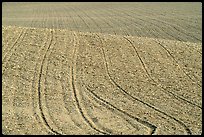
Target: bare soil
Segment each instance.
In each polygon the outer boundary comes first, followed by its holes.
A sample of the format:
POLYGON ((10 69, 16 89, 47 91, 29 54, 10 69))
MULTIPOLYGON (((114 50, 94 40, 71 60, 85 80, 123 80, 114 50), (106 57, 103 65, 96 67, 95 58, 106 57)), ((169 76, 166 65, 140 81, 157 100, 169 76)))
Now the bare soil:
POLYGON ((79 3, 32 3, 3 3, 2 48, 2 133, 7 135, 14 134, 24 134, 29 135, 38 134, 47 135, 51 134, 64 135, 82 135, 111 134, 118 135, 122 134, 137 135, 165 135, 202 134, 202 66, 201 15, 201 3, 123 3, 79 3), (188 8, 192 6, 196 8, 188 8))

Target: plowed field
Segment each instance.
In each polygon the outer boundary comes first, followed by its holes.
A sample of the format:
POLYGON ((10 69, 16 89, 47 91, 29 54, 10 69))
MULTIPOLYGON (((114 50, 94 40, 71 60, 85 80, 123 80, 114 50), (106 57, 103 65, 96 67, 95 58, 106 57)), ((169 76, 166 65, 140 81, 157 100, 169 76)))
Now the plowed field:
POLYGON ((30 135, 34 134, 81 135, 111 134, 118 135, 122 134, 141 135, 150 135, 202 134, 202 128, 202 25, 201 3, 32 3, 3 3, 2 44, 2 134, 25 134, 30 135))

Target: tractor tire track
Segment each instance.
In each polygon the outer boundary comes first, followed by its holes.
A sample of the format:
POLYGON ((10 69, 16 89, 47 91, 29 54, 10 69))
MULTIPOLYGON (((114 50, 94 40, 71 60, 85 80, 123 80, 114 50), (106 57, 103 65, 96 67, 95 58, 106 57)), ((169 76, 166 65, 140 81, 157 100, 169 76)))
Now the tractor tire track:
MULTIPOLYGON (((24 30, 26 29, 22 29, 19 35, 11 46, 10 49, 5 49, 7 52, 6 53, 3 58, 2 63, 4 63, 6 59, 7 54, 11 53, 12 49, 15 48, 15 47, 19 40, 21 40, 21 42, 24 37, 26 31, 24 30), (22 37, 22 38, 21 39, 21 37, 22 37), (7 51, 7 50, 8 50, 9 51, 7 51)), ((8 58, 9 58, 9 57, 8 56, 8 58)))
MULTIPOLYGON (((46 108, 49 109, 48 106, 48 102, 46 98, 47 98, 47 91, 46 93, 47 89, 46 86, 47 88, 47 82, 48 84, 47 80, 48 82, 47 78, 48 74, 49 62, 51 56, 53 52, 53 50, 56 45, 57 38, 55 36, 55 40, 53 44, 51 43, 50 46, 52 44, 53 46, 52 47, 54 48, 50 49, 50 51, 49 56, 47 53, 49 49, 47 50, 46 54, 48 55, 47 60, 47 64, 43 67, 46 67, 45 75, 46 73, 45 77, 44 75, 45 79, 43 86, 44 84, 44 92, 45 106, 46 108)), ((49 116, 51 121, 53 122, 54 126, 55 126, 59 129, 60 129, 58 125, 54 122, 55 121, 51 119, 53 118, 51 115, 49 111, 50 110, 47 110, 47 112, 49 116)), ((56 132, 60 134, 61 135, 63 135, 61 130, 60 132, 56 130, 56 132)), ((55 30, 55 35, 57 35, 57 33, 55 30)), ((54 34, 52 34, 52 39, 54 36, 54 34)))
MULTIPOLYGON (((23 34, 23 32, 22 28, 20 32, 17 31, 18 34, 19 32, 19 35, 17 37, 13 36, 12 37, 10 33, 11 33, 11 32, 8 32, 8 35, 7 32, 8 31, 10 30, 8 30, 7 29, 3 27, 2 30, 2 34, 4 37, 2 39, 2 58, 3 56, 2 61, 4 59, 5 55, 5 54, 9 53, 6 51, 10 50, 8 49, 11 48, 13 44, 17 41, 18 41, 18 40, 20 36, 22 32, 23 34), (10 42, 9 42, 7 41, 12 41, 10 42), (7 35, 5 36, 6 33, 7 35), (13 41, 15 42, 11 42, 13 41)), ((12 32, 13 33, 15 33, 13 35, 17 32, 12 32)))
POLYGON ((26 29, 24 29, 21 31, 19 36, 14 43, 15 44, 12 44, 11 48, 6 53, 3 58, 2 65, 2 69, 3 67, 2 71, 2 75, 4 75, 5 70, 6 72, 6 67, 9 61, 9 60, 17 48, 18 46, 22 46, 17 44, 22 41, 23 41, 24 37, 25 39, 26 32, 28 31, 27 27, 26 29))
POLYGON ((38 92, 38 100, 39 106, 41 117, 43 120, 45 126, 46 124, 46 126, 51 132, 55 134, 60 135, 60 133, 53 129, 49 124, 46 117, 45 117, 42 107, 42 97, 41 93, 42 95, 41 91, 42 91, 41 87, 42 73, 45 59, 47 55, 47 53, 50 48, 53 41, 53 30, 51 30, 51 39, 47 49, 46 50, 44 55, 43 58, 40 68, 39 76, 38 85, 38 90, 37 88, 38 92))
MULTIPOLYGON (((108 66, 106 58, 104 49, 102 48, 101 48, 104 60, 104 61, 106 68, 107 73, 111 81, 122 91, 124 91, 122 92, 126 94, 125 95, 129 96, 133 99, 144 104, 145 105, 160 113, 174 120, 185 129, 187 134, 191 135, 192 134, 190 129, 181 121, 170 115, 169 115, 162 111, 147 103, 142 101, 143 100, 137 99, 139 98, 134 97, 131 95, 116 83, 113 78, 112 78, 108 69, 108 66)), ((103 43, 101 39, 100 38, 101 37, 97 35, 99 34, 96 34, 99 38, 100 39, 101 43, 103 43)), ((152 79, 148 72, 147 73, 147 75, 150 76, 151 80, 152 79)), ((128 40, 130 39, 126 39, 124 36, 124 38, 130 42, 130 43, 132 42, 128 40)), ((142 59, 139 56, 137 57, 140 59, 142 59)), ((141 62, 144 66, 144 63, 142 63, 143 61, 141 62)), ((145 71, 148 71, 146 69, 145 67, 145 71)))
MULTIPOLYGON (((61 88, 62 86, 63 98, 63 102, 68 115, 70 116, 72 121, 77 128, 79 128, 77 124, 73 119, 71 115, 71 113, 69 109, 73 109, 68 107, 71 105, 67 103, 67 99, 68 97, 66 96, 69 96, 65 93, 69 90, 71 89, 68 89, 69 87, 70 86, 65 84, 68 83, 69 80, 65 79, 67 74, 65 75, 66 72, 63 72, 63 67, 63 65, 61 65, 60 71, 64 73, 62 73, 62 76, 60 80, 61 88)), ((66 52, 64 53, 69 53, 69 48, 67 45, 64 51, 66 52)), ((70 44, 74 42, 74 38, 72 38, 70 42, 70 44)), ((74 105, 73 102, 72 100, 72 105, 74 105)), ((69 56, 65 57, 65 58, 69 58, 67 57, 69 56)), ((68 65, 68 63, 65 64, 68 65)), ((62 61, 61 63, 63 64, 62 61)))
POLYGON ((84 82, 83 80, 83 85, 85 85, 86 91, 87 89, 98 103, 97 99, 98 100, 103 104, 104 108, 105 106, 108 110, 109 108, 107 107, 113 108, 111 109, 116 110, 121 113, 135 120, 145 126, 149 128, 150 129, 150 133, 149 133, 150 135, 154 134, 157 128, 156 126, 146 121, 144 121, 141 119, 137 117, 133 116, 130 114, 116 107, 110 103, 105 100, 101 98, 96 94, 89 88, 88 87, 84 82))
POLYGON ((175 58, 166 47, 163 46, 160 42, 155 40, 155 42, 159 44, 162 48, 165 52, 166 51, 177 64, 184 74, 194 83, 195 83, 200 87, 202 86, 199 84, 188 75, 184 69, 182 69, 182 68, 179 64, 179 63, 175 58))
MULTIPOLYGON (((157 127, 154 125, 137 117, 134 116, 116 107, 107 101, 106 101, 94 93, 93 90, 90 90, 89 86, 85 84, 83 74, 80 74, 82 80, 82 84, 80 85, 85 86, 86 90, 91 93, 88 93, 92 95, 90 96, 94 96, 92 98, 97 102, 106 108, 110 110, 111 109, 113 111, 118 111, 121 115, 122 113, 123 117, 120 117, 126 120, 124 121, 127 121, 131 126, 135 128, 135 125, 129 121, 128 122, 128 118, 135 120, 146 127, 150 129, 149 135, 150 133, 150 135, 155 133, 157 127), (128 117, 124 118, 124 114, 126 116, 128 117), (102 105, 101 103, 102 101, 102 105)), ((102 129, 106 131, 106 132, 111 134, 111 133, 106 127, 105 129, 102 125, 103 128, 102 129)), ((102 126, 100 125, 99 125, 100 127, 102 126)), ((91 98, 90 100, 92 100, 91 98)))
POLYGON ((76 82, 76 71, 75 73, 76 69, 77 53, 77 45, 79 45, 79 44, 76 39, 77 37, 76 33, 75 35, 74 33, 75 38, 74 49, 73 54, 73 58, 72 65, 70 69, 70 75, 71 75, 70 77, 71 85, 74 95, 76 101, 77 107, 81 115, 87 124, 93 129, 98 132, 103 134, 107 134, 106 132, 102 131, 94 126, 90 121, 85 115, 80 104, 80 101, 78 97, 79 95, 80 94, 76 92, 80 92, 76 89, 75 80, 76 82))
MULTIPOLYGON (((80 103, 77 103, 75 98, 77 96, 74 96, 73 91, 71 80, 71 76, 70 72, 68 72, 63 71, 63 69, 67 69, 67 67, 65 68, 62 67, 64 66, 72 64, 67 62, 66 64, 62 65, 60 70, 63 72, 62 76, 60 81, 63 92, 63 100, 65 107, 66 110, 68 115, 69 115, 71 120, 76 128, 79 130, 82 128, 83 128, 79 122, 81 122, 76 120, 77 119, 82 115, 82 119, 86 118, 84 113, 83 112, 83 110, 81 109, 78 111, 79 110, 78 107, 79 104, 81 107, 80 103), (73 114, 71 114, 76 112, 78 112, 79 115, 73 114), (66 91, 70 91, 72 88, 72 92, 69 93, 66 91), (67 78, 67 73, 70 75, 67 78), (70 81, 70 84, 68 85, 65 83, 69 83, 70 81), (72 93, 74 98, 73 99, 71 94, 72 93), (80 112, 81 110, 82 112, 83 114, 80 112), (75 101, 76 103, 74 103, 75 101), (77 110, 74 109, 77 109, 77 110)), ((76 35, 73 35, 73 37, 69 43, 71 45, 72 45, 74 41, 76 43, 76 38, 74 36, 76 35)), ((63 52, 68 53, 70 52, 70 47, 66 46, 66 50, 63 52)), ((66 55, 65 59, 69 59, 70 57, 66 55)), ((87 123, 84 119, 85 123, 85 126, 87 126, 87 123)), ((96 130, 94 129, 91 127, 92 130, 96 130)), ((75 44, 73 45, 77 46, 77 44, 75 44)), ((70 65, 69 67, 71 67, 70 65)), ((98 134, 98 131, 97 132, 98 134)))
MULTIPOLYGON (((37 72, 38 74, 37 69, 38 64, 37 66, 37 64, 39 63, 36 63, 35 68, 34 75, 32 81, 32 86, 31 84, 32 90, 32 102, 33 110, 33 114, 35 118, 41 126, 42 125, 45 124, 40 120, 39 116, 40 116, 37 111, 38 110, 36 110, 39 105, 39 101, 37 100, 35 100, 35 96, 36 88, 35 88, 38 82, 39 81, 37 77, 38 76, 37 72), (37 105, 35 105, 35 102, 37 102, 37 105)), ((43 48, 38 50, 40 51, 36 52, 39 53, 42 49, 45 48, 47 44, 48 40, 49 42, 49 38, 48 36, 45 44, 44 47, 42 47, 43 48)))
MULTIPOLYGON (((114 80, 110 75, 108 68, 107 62, 105 54, 103 47, 100 47, 100 48, 102 52, 103 57, 106 70, 107 73, 109 78, 114 85, 119 89, 123 91, 123 94, 124 92, 126 96, 127 95, 134 99, 135 100, 141 102, 141 103, 146 105, 151 108, 152 108, 157 111, 157 109, 156 109, 150 105, 136 98, 131 95, 117 84, 114 80)), ((147 126, 148 127, 152 129, 150 130, 152 130, 150 134, 154 134, 156 131, 156 129, 157 127, 145 121, 140 120, 137 118, 134 119, 141 123, 147 126)), ((99 35, 97 34, 96 33, 96 37, 97 35, 103 46, 103 43, 99 35)), ((129 114, 128 115, 129 117, 129 114)))
MULTIPOLYGON (((201 52, 195 48, 194 49, 195 51, 201 55, 202 55, 202 52, 201 52)), ((189 44, 185 44, 189 47, 191 46, 189 44)))
POLYGON ((190 104, 199 108, 202 109, 202 107, 200 107, 200 106, 196 104, 191 102, 192 101, 189 101, 183 97, 180 96, 175 94, 174 93, 169 91, 169 90, 166 89, 153 79, 147 70, 144 62, 141 58, 139 54, 134 45, 128 38, 124 37, 131 45, 134 49, 137 55, 140 60, 140 61, 142 64, 142 65, 145 70, 145 71, 149 78, 161 88, 164 90, 162 91, 165 91, 169 94, 174 95, 172 96, 178 99, 180 99, 184 101, 189 103, 190 104))

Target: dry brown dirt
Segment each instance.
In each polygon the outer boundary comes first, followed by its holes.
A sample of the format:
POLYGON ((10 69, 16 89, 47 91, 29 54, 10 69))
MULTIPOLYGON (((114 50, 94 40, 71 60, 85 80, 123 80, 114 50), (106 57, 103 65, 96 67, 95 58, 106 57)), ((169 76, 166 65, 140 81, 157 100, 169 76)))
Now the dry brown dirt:
MULTIPOLYGON (((133 26, 117 30, 115 27, 121 28, 107 17, 99 14, 106 14, 95 9, 100 4, 92 3, 93 4, 71 3, 61 4, 61 8, 57 10, 57 6, 52 10, 53 5, 59 3, 30 3, 24 4, 14 3, 9 5, 9 3, 3 3, 2 48, 2 133, 7 135, 14 134, 25 134, 29 135, 36 134, 51 135, 55 134, 60 135, 74 135, 78 134, 82 135, 111 134, 117 135, 124 134, 139 135, 143 134, 164 135, 187 134, 193 134, 197 135, 202 133, 202 49, 200 23, 193 23, 198 28, 194 28, 195 32, 189 33, 193 27, 188 29, 187 26, 192 24, 186 20, 186 29, 174 22, 180 30, 185 30, 186 32, 177 33, 176 29, 167 29, 163 31, 155 30, 155 33, 145 33, 151 29, 146 28, 143 34, 134 30, 140 30, 133 26), (59 27, 60 19, 69 20, 72 16, 69 18, 63 18, 62 9, 72 11, 68 12, 67 16, 74 14, 80 15, 81 18, 74 18, 82 27, 77 28, 65 25, 70 24, 64 20, 64 26, 59 27), (112 22, 113 29, 104 27, 100 20, 104 17, 106 22, 112 22), (6 7, 21 6, 16 9, 22 12, 16 12, 8 16, 11 12, 6 7), (25 14, 25 7, 31 10, 34 14, 25 14), (52 21, 42 21, 50 19, 48 15, 57 17, 52 21), (90 24, 94 22, 102 27, 95 28, 90 24), (95 12, 96 17, 91 16, 90 12, 95 12), (85 24, 89 24, 89 32, 85 26, 85 24), (88 17, 92 17, 92 21, 88 22, 88 17), (32 10, 36 8, 41 10, 32 10), (79 22, 80 19, 85 22, 79 22), (173 37, 169 38, 171 33, 173 37)), ((138 3, 141 12, 148 15, 150 8, 156 9, 152 14, 155 15, 161 11, 161 5, 165 6, 165 3, 160 3, 160 6, 153 4, 149 9, 145 8, 146 4, 138 3)), ((116 13, 120 13, 115 8, 119 7, 120 3, 113 3, 111 9, 111 4, 103 3, 104 9, 109 9, 113 16, 118 17, 116 13)), ((192 13, 190 7, 187 3, 183 10, 175 11, 179 15, 187 14, 193 14, 200 10, 199 8, 192 13)), ((168 4, 165 12, 169 12, 177 8, 179 4, 168 4)), ((118 9, 121 10, 129 5, 131 9, 135 9, 134 4, 126 3, 118 9)), ((115 19, 119 24, 123 16, 119 20, 115 19)), ((194 3, 196 6, 199 7, 199 3, 194 3)), ((162 27, 163 23, 160 24, 154 23, 162 27)), ((129 23, 127 18, 124 22, 129 23)), ((133 21, 137 19, 132 17, 133 21)), ((131 16, 135 16, 132 12, 131 16)))

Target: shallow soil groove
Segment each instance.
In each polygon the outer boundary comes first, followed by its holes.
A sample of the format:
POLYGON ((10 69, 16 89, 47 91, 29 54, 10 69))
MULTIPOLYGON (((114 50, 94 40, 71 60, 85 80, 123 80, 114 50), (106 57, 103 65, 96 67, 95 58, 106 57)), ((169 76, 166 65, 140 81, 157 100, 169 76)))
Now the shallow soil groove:
POLYGON ((202 20, 202 3, 134 3, 124 2, 108 3, 104 2, 96 3, 60 3, 56 2, 50 3, 9 3, 3 2, 2 7, 2 120, 2 132, 6 135, 101 135, 202 135, 202 20))

